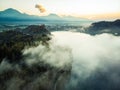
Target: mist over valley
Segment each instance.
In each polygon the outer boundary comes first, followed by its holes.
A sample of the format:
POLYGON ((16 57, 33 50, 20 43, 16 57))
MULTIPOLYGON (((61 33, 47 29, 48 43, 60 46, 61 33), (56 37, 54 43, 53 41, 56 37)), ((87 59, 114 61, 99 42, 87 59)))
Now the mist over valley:
POLYGON ((0 90, 57 90, 119 90, 120 76, 119 66, 120 62, 120 44, 120 20, 104 22, 97 22, 90 24, 74 24, 76 23, 55 24, 37 25, 39 24, 31 25, 1 24, 0 41, 0 90))
POLYGON ((55 0, 51 1, 47 0, 17 0, 13 1, 9 0, 0 0, 0 90, 120 90, 120 28, 120 13, 119 0, 91 0, 87 1, 79 0, 74 1, 72 0, 67 0, 61 1, 55 0))

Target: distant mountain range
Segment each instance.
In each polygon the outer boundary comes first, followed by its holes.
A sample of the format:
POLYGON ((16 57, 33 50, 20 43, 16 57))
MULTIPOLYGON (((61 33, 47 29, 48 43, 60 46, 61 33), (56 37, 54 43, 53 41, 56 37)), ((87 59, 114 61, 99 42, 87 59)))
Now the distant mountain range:
POLYGON ((0 22, 7 21, 87 21, 87 19, 79 18, 71 16, 65 16, 61 17, 55 14, 50 14, 46 16, 39 16, 33 15, 29 15, 25 13, 22 13, 15 9, 11 8, 7 9, 3 11, 0 11, 0 22))

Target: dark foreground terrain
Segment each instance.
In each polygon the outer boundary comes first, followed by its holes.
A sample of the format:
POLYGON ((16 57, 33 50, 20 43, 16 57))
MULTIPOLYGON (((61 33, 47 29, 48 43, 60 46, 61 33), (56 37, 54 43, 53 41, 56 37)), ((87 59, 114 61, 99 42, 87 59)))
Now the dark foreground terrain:
POLYGON ((28 56, 23 55, 22 52, 25 48, 35 47, 39 45, 40 44, 44 46, 49 49, 49 40, 51 40, 51 33, 46 29, 45 25, 31 25, 23 29, 18 28, 11 30, 5 31, 0 33, 0 90, 62 90, 62 89, 64 86, 64 84, 69 76, 70 70, 66 71, 62 69, 56 68, 42 62, 41 62, 40 66, 39 64, 32 64, 31 66, 27 65, 26 66, 25 58, 28 56), (58 83, 63 82, 60 84, 58 83))
POLYGON ((42 44, 47 44, 47 40, 48 42, 51 38, 50 37, 50 32, 46 29, 44 25, 39 26, 33 25, 29 26, 27 28, 23 29, 18 28, 16 29, 3 32, 0 33, 0 61, 1 63, 4 58, 5 58, 9 60, 10 62, 14 61, 12 62, 18 62, 22 57, 21 51, 26 47, 34 46, 38 45, 34 42, 42 42, 42 44))

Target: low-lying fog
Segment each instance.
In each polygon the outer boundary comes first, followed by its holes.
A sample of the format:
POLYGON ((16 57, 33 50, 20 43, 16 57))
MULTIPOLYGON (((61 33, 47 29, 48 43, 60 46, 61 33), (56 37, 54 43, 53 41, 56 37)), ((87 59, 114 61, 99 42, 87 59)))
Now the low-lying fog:
MULTIPOLYGON (((120 90, 120 41, 120 37, 118 36, 114 36, 110 34, 102 34, 94 36, 82 33, 65 31, 55 31, 57 32, 52 32, 52 39, 49 43, 49 46, 47 47, 40 44, 39 46, 30 48, 23 51, 23 55, 26 55, 25 62, 28 66, 32 66, 33 64, 37 65, 41 65, 41 61, 45 63, 43 64, 48 64, 53 67, 59 68, 63 70, 66 70, 71 68, 71 73, 69 73, 69 77, 68 82, 65 83, 65 87, 64 90, 116 90, 120 90)), ((45 85, 44 84, 45 80, 49 80, 43 75, 44 79, 41 79, 41 76, 38 75, 37 77, 33 75, 32 80, 27 86, 31 90, 33 89, 38 90, 40 90, 35 87, 38 87, 40 83, 44 83, 40 85, 42 85, 47 86, 45 85)), ((6 66, 4 61, 2 64, 1 62, 0 69, 1 71, 11 67, 7 62, 6 66)), ((19 79, 18 78, 17 84, 24 86, 24 90, 26 89, 25 85, 20 84, 24 81, 19 79)), ((8 85, 8 90, 13 90, 9 88, 11 87, 15 87, 17 86, 12 84, 13 81, 8 81, 12 83, 8 85)), ((62 90, 64 89, 58 89, 58 87, 54 85, 54 89, 44 89, 47 90, 62 90)), ((61 84, 60 81, 58 78, 59 83, 56 84, 61 84)), ((66 76, 64 75, 60 78, 61 78, 66 76)), ((15 89, 19 90, 19 87, 15 89)), ((51 80, 48 81, 52 82, 51 80)), ((49 76, 52 77, 52 76, 53 75, 49 76)), ((49 78, 52 79, 54 78, 49 78)))
MULTIPOLYGON (((50 48, 52 49, 48 52, 44 52, 44 54, 42 53, 43 56, 41 56, 41 50, 42 52, 41 46, 37 46, 39 47, 33 49, 33 48, 26 51, 23 53, 34 53, 32 57, 36 57, 36 56, 40 58, 42 57, 45 63, 49 64, 56 67, 67 68, 67 63, 69 66, 71 62, 72 68, 72 69, 69 82, 67 83, 65 89, 68 90, 116 90, 120 89, 120 85, 119 87, 120 81, 120 69, 119 71, 120 65, 120 37, 118 37, 108 34, 104 34, 93 36, 86 34, 74 32, 66 32, 61 31, 59 32, 52 32, 53 36, 53 38, 50 43, 50 48)), ((31 62, 29 59, 28 63, 31 63, 32 59, 31 62)))

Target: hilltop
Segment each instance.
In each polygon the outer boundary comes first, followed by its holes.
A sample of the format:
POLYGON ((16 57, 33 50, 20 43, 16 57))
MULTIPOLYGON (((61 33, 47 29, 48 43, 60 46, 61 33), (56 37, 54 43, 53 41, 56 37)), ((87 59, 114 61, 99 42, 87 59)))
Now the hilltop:
POLYGON ((90 27, 87 28, 86 33, 93 35, 105 33, 107 33, 119 36, 120 34, 120 19, 118 19, 114 21, 104 21, 96 22, 91 24, 90 27))
POLYGON ((22 54, 21 51, 27 46, 34 46, 38 45, 34 42, 40 42, 41 40, 42 44, 47 45, 47 40, 48 42, 51 38, 50 37, 51 33, 45 28, 45 25, 39 25, 41 26, 36 25, 32 25, 30 26, 29 26, 23 29, 17 28, 13 30, 5 31, 0 33, 0 61, 1 63, 3 59, 6 58, 11 62, 15 62, 16 60, 18 61, 22 58, 22 54))

